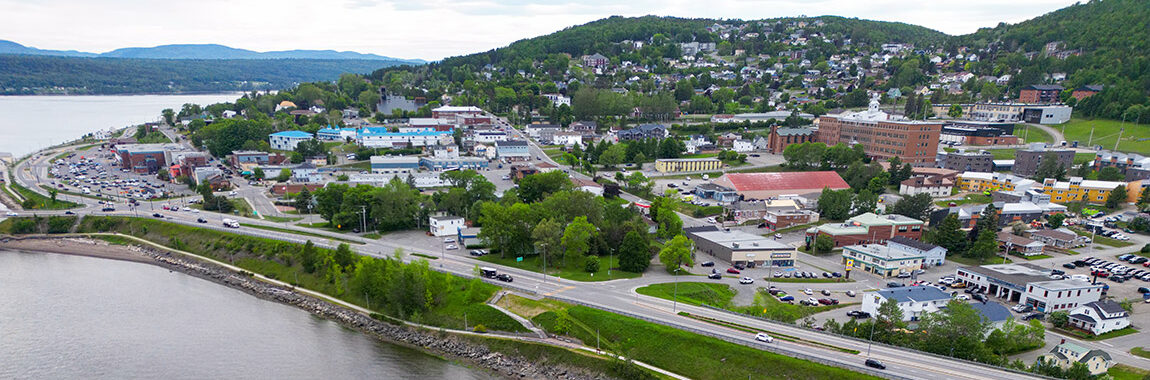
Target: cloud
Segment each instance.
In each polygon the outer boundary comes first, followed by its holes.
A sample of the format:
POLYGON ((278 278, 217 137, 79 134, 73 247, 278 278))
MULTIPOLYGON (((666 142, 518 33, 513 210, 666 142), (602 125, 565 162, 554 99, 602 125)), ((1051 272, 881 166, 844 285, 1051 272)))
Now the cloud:
POLYGON ((695 18, 750 19, 796 16, 834 15, 910 23, 954 34, 963 34, 1004 22, 1018 22, 1073 4, 1076 0, 969 0, 961 2, 899 0, 628 0, 347 0, 335 3, 310 0, 178 0, 166 1, 138 0, 0 0, 0 9, 5 9, 4 23, 0 23, 0 38, 42 48, 101 52, 128 46, 151 46, 176 43, 216 43, 253 50, 321 49, 350 50, 403 58, 435 59, 489 50, 513 42, 614 15, 633 16, 653 15, 695 18))

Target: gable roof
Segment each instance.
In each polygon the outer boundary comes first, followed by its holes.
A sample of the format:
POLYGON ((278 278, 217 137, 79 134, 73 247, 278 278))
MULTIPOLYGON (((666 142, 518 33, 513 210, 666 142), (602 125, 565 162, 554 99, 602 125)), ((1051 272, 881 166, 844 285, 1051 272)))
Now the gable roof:
POLYGON ((994 323, 1006 321, 1008 319, 1012 318, 1012 314, 1007 308, 996 302, 990 302, 986 303, 971 303, 970 306, 978 312, 989 322, 994 323))
POLYGON ((1072 241, 1076 239, 1077 235, 1056 230, 1045 229, 1043 230, 1038 230, 1030 234, 1033 236, 1037 236, 1050 238, 1063 241, 1072 241))
POLYGON ((1099 316, 1105 319, 1115 319, 1113 318, 1106 318, 1106 314, 1120 314, 1120 319, 1127 316, 1125 309, 1119 304, 1111 300, 1100 300, 1091 302, 1084 305, 1085 306, 1093 308, 1099 311, 1099 316))

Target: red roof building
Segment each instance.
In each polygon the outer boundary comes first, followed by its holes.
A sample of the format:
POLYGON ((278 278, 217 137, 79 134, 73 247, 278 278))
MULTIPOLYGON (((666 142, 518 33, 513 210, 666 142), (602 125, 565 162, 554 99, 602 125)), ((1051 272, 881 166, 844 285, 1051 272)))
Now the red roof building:
POLYGON ((835 171, 817 171, 815 172, 788 172, 766 173, 728 173, 713 181, 715 184, 733 189, 745 199, 765 199, 787 194, 804 194, 820 192, 825 188, 836 190, 846 189, 850 187, 835 171))

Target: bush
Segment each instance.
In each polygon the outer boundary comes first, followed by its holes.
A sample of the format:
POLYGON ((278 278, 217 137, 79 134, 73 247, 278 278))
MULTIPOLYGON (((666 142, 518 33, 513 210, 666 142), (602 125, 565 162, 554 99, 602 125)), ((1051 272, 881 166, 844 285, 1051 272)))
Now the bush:
POLYGON ((1145 246, 1141 248, 1140 252, 1143 253, 1150 253, 1150 244, 1143 245, 1145 246))
POLYGON ((595 273, 599 271, 600 267, 600 261, 599 257, 595 256, 588 256, 585 260, 585 270, 590 273, 595 273))
POLYGON ((485 333, 487 332, 487 328, 484 325, 480 324, 476 324, 478 325, 474 326, 473 331, 479 333, 485 333))
POLYGON ((1050 314, 1048 320, 1054 327, 1059 328, 1065 327, 1069 322, 1068 313, 1064 311, 1058 311, 1050 314))
POLYGON ((824 235, 820 235, 815 238, 814 251, 817 253, 827 253, 831 251, 834 247, 834 241, 830 238, 824 235))

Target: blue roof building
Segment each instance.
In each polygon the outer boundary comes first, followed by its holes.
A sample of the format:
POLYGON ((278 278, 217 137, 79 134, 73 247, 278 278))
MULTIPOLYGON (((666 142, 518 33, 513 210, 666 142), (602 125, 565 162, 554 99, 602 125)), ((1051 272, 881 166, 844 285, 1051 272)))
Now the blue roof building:
POLYGON ((276 150, 293 151, 299 142, 309 140, 313 138, 312 134, 304 131, 283 131, 269 135, 269 143, 272 149, 276 150))

